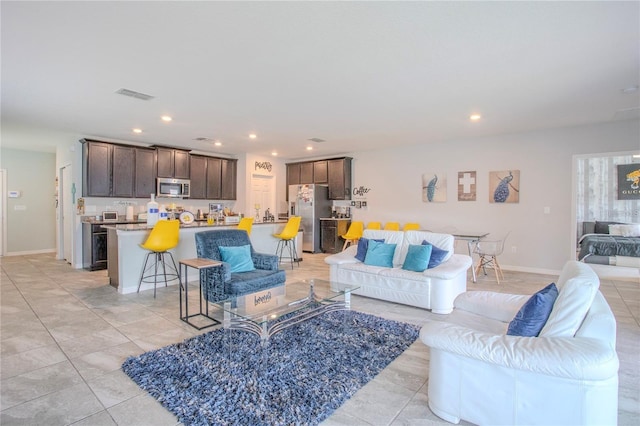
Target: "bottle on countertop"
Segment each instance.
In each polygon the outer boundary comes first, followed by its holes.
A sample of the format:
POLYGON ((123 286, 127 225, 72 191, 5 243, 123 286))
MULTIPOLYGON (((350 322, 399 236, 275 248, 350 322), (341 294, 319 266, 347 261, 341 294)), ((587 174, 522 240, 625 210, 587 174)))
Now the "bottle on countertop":
POLYGON ((168 220, 168 212, 166 209, 165 205, 160 205, 159 210, 159 220, 168 220))
POLYGON ((155 194, 151 194, 151 200, 147 204, 147 226, 155 226, 155 225, 159 219, 159 206, 155 199, 155 194))

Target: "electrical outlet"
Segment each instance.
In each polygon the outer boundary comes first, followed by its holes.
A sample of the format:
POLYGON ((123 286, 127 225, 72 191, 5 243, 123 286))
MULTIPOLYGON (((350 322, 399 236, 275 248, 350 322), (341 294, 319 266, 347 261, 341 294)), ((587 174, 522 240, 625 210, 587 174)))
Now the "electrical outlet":
POLYGON ((513 253, 517 253, 517 246, 512 246, 511 248, 511 252, 513 253))

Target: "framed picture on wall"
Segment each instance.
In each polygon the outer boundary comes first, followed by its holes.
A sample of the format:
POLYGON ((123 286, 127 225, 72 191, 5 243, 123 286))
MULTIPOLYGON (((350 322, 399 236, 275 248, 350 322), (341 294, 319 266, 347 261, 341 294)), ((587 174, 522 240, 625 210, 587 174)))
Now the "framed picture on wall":
POLYGON ((617 169, 618 177, 617 175, 618 190, 617 192, 618 200, 640 200, 640 163, 635 163, 633 164, 617 165, 617 169))
POLYGON ((422 174, 422 200, 427 203, 434 202, 446 202, 447 181, 445 172, 431 172, 422 174))
POLYGON ((458 172, 458 201, 476 201, 476 171, 465 171, 463 172, 458 172))
POLYGON ((495 171, 489 173, 489 203, 519 203, 520 183, 520 170, 507 170, 505 171, 495 171))

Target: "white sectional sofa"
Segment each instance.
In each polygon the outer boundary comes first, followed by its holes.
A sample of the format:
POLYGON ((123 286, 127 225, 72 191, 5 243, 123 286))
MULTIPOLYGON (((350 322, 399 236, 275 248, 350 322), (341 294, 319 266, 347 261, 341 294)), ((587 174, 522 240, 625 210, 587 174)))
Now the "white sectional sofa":
POLYGON ((467 271, 473 262, 469 256, 454 253, 454 239, 452 235, 418 231, 405 231, 365 230, 363 237, 369 239, 384 239, 385 243, 397 244, 393 259, 393 268, 382 267, 367 265, 355 258, 357 246, 353 245, 340 253, 329 256, 324 261, 330 265, 330 278, 332 282, 356 285, 360 287, 355 294, 428 309, 437 314, 447 314, 452 311, 454 299, 461 293, 466 292, 467 271), (439 248, 449 252, 442 263, 436 267, 422 272, 415 272, 402 269, 409 245, 419 245, 425 240, 439 248))
POLYGON ((454 312, 443 321, 432 321, 424 325, 420 333, 421 339, 430 349, 428 404, 432 411, 440 417, 455 424, 463 420, 476 424, 507 425, 616 425, 618 418, 618 372, 619 362, 616 352, 616 320, 599 287, 599 279, 589 266, 580 262, 567 262, 556 284, 559 292, 549 316, 538 337, 528 337, 505 334, 509 323, 530 296, 516 295, 483 291, 469 291, 456 298, 454 312))

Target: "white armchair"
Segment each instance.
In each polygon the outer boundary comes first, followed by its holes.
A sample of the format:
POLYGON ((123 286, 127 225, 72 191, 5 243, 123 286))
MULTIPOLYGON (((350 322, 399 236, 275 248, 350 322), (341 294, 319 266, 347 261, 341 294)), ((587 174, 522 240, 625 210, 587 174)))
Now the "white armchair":
POLYGON ((616 323, 612 312, 600 291, 598 276, 585 264, 578 262, 567 262, 557 282, 559 293, 547 322, 537 338, 506 335, 508 324, 529 297, 489 292, 466 292, 457 297, 454 304, 454 311, 444 322, 436 321, 428 323, 421 329, 421 339, 430 349, 429 382, 428 386, 429 406, 436 415, 450 422, 457 423, 462 419, 477 424, 564 424, 613 425, 617 423, 618 385, 618 358, 615 351, 616 323))

